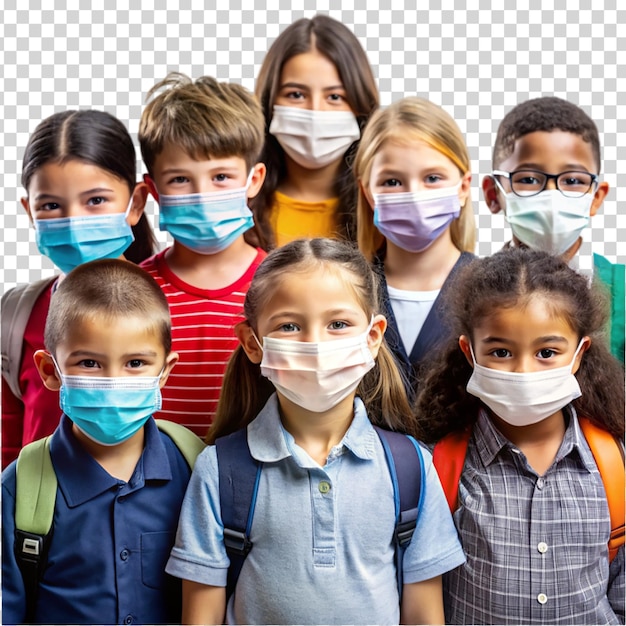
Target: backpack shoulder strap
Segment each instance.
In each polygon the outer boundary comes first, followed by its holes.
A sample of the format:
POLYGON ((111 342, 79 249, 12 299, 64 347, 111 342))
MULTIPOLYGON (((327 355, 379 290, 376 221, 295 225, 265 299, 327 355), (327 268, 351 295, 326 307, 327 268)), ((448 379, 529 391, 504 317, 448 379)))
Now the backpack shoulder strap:
POLYGON ((607 431, 594 424, 588 419, 584 417, 579 417, 579 422, 582 431, 588 443, 601 476, 607 497, 611 523, 611 534, 609 542, 609 557, 611 562, 625 541, 625 476, 624 451, 620 442, 607 431))
POLYGON ((206 445, 197 435, 183 425, 163 419, 156 419, 155 421, 159 430, 169 436, 178 448, 192 470, 193 470, 197 456, 202 452, 206 445))
POLYGON ((435 444, 433 451, 433 463, 436 469, 446 497, 451 513, 456 510, 458 503, 458 491, 461 474, 464 466, 471 430, 467 428, 463 431, 451 432, 435 444))
POLYGON ((247 429, 244 428, 229 435, 216 439, 216 448, 218 464, 220 504, 226 550, 230 560, 226 591, 228 599, 233 593, 245 559, 252 548, 252 543, 249 537, 253 519, 262 465, 251 456, 247 440, 247 429))
POLYGON ((19 285, 3 294, 1 300, 1 336, 2 374, 16 398, 21 399, 22 395, 19 385, 19 371, 21 366, 23 337, 33 308, 36 301, 43 292, 57 277, 48 277, 32 283, 19 285))
POLYGON ((57 491, 57 481, 50 455, 50 436, 28 444, 21 450, 17 460, 16 474, 15 532, 14 553, 24 581, 27 612, 26 623, 32 622, 40 577, 46 564, 57 491))
POLYGON ((424 462, 419 445, 413 438, 401 433, 385 430, 375 426, 376 431, 382 443, 393 486, 395 507, 396 525, 394 533, 395 557, 399 594, 401 598, 403 583, 403 573, 402 568, 404 553, 410 542, 415 529, 425 489, 425 479, 424 462))

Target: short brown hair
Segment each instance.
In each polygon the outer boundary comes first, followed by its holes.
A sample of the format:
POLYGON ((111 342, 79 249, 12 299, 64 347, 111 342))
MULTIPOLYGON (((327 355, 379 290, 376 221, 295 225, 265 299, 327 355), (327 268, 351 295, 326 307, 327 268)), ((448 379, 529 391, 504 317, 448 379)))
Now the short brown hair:
POLYGON ((44 342, 47 350, 55 356, 57 347, 65 339, 68 329, 86 319, 114 319, 126 317, 133 317, 145 320, 146 328, 153 329, 156 335, 160 337, 166 356, 171 350, 171 320, 167 301, 162 291, 156 282, 147 272, 130 262, 119 259, 103 259, 82 264, 69 273, 60 283, 58 288, 52 296, 44 333, 44 342))
POLYGON ((516 141, 526 134, 539 131, 550 132, 557 130, 577 135, 584 141, 590 144, 596 164, 598 174, 601 166, 600 143, 597 126, 591 118, 578 106, 566 100, 551 96, 536 98, 520 103, 507 113, 499 126, 493 150, 492 165, 494 169, 499 168, 502 162, 512 154, 516 141))
POLYGON ((167 143, 179 146, 193 158, 221 158, 237 156, 244 158, 248 171, 258 160, 264 143, 264 116, 255 96, 240 84, 221 82, 205 75, 194 82, 184 74, 172 72, 148 92, 148 100, 162 89, 166 89, 148 103, 141 116, 138 136, 144 162, 151 175, 155 160, 167 143))

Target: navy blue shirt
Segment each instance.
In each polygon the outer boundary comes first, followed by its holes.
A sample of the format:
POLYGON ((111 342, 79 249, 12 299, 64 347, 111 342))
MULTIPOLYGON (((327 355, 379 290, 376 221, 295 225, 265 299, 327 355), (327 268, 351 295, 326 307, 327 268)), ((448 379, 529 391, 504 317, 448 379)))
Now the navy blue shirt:
POLYGON ((374 261, 374 267, 380 279, 381 287, 382 312, 387 319, 388 324, 385 334, 385 338, 395 358, 403 377, 407 393, 410 399, 416 397, 421 368, 429 357, 435 356, 432 351, 442 346, 449 335, 449 329, 446 319, 446 314, 442 307, 445 294, 452 282, 452 277, 464 266, 476 258, 472 253, 462 252, 446 279, 427 317, 409 354, 406 349, 401 338, 396 319, 390 301, 384 270, 384 261, 382 255, 377 257, 374 261))
MULTIPOLYGON (((146 422, 144 451, 128 483, 109 475, 80 444, 72 432, 72 422, 65 415, 52 437, 50 451, 58 483, 52 535, 46 568, 39 586, 34 623, 97 624, 179 623, 181 618, 181 582, 165 573, 165 565, 174 542, 180 509, 191 471, 180 451, 168 436, 160 432, 152 418, 146 422)), ((3 533, 2 556, 2 623, 22 623, 25 618, 25 596, 23 580, 14 556, 15 461, 2 474, 2 511, 3 533)))

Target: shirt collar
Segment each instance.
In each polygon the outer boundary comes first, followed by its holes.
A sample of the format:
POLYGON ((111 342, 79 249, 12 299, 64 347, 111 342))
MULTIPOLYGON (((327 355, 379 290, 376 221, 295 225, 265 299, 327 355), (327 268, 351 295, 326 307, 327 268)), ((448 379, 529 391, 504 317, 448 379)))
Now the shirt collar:
MULTIPOLYGON (((481 408, 474 430, 475 443, 479 455, 485 467, 492 463, 503 448, 515 449, 515 447, 495 426, 489 417, 486 410, 481 408)), ((574 407, 570 404, 564 407, 565 416, 569 418, 568 424, 560 447, 555 458, 556 464, 573 452, 577 453, 585 466, 591 471, 596 466, 593 457, 580 428, 574 407)))
MULTIPOLYGON (((120 484, 120 480, 110 475, 82 446, 72 431, 72 421, 64 414, 59 426, 51 438, 50 453, 60 489, 70 507, 77 506, 120 484)), ((144 450, 128 485, 135 488, 141 486, 145 480, 153 479, 172 480, 172 473, 167 454, 156 424, 151 417, 144 426, 144 450)))
MULTIPOLYGON (((275 392, 268 400, 265 406, 255 419, 248 426, 248 443, 252 457, 256 460, 262 462, 275 462, 293 455, 290 447, 294 442, 293 438, 283 427, 280 418, 277 396, 275 392)), ((361 399, 356 397, 354 403, 354 417, 339 446, 343 446, 349 450, 356 456, 364 460, 370 460, 374 458, 377 435, 369 419, 364 405, 361 399)))

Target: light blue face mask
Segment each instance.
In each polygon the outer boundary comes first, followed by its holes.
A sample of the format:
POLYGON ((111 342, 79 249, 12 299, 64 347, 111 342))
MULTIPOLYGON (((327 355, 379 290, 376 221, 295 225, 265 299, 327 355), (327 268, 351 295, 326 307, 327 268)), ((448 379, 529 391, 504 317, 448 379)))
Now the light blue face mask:
POLYGON ((60 391, 60 408, 87 437, 102 445, 111 446, 119 444, 133 436, 155 412, 161 409, 162 399, 159 384, 163 371, 158 376, 152 377, 145 376, 107 377, 65 375, 59 373, 62 383, 60 391))
POLYGON ((247 205, 247 191, 252 175, 251 171, 245 187, 224 191, 205 193, 177 195, 159 195, 159 228, 170 233, 175 240, 195 252, 208 255, 217 253, 227 248, 241 235, 254 226, 253 215, 247 205))
POLYGON ((33 220, 36 233, 36 241, 39 251, 47 257, 65 273, 86 262, 108 258, 117 258, 123 254, 134 240, 134 235, 127 219, 133 200, 132 196, 125 212, 91 216, 82 216, 33 220))

